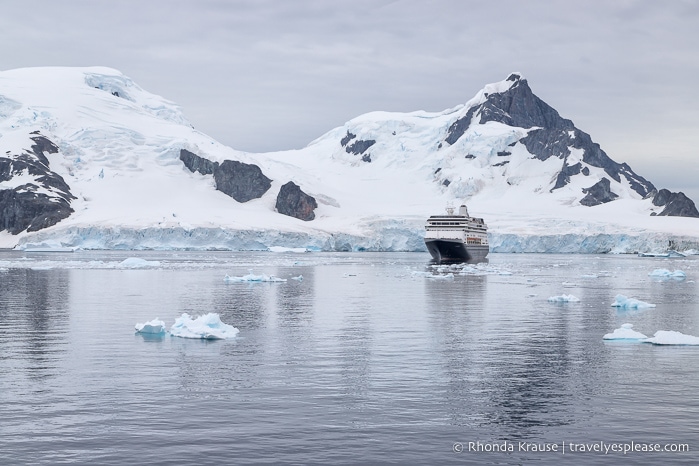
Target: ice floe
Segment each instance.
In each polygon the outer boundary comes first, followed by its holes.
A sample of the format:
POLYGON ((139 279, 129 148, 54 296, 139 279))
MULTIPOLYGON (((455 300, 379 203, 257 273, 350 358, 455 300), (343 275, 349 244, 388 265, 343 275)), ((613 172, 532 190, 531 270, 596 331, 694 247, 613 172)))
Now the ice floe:
POLYGON ((647 336, 643 334, 632 329, 634 325, 629 323, 624 323, 620 328, 616 329, 611 333, 605 334, 603 337, 604 340, 644 340, 648 338, 647 336))
POLYGON ((658 345, 686 345, 699 346, 699 337, 685 334, 675 331, 658 331, 650 338, 643 334, 632 329, 633 325, 629 323, 625 323, 619 328, 610 333, 604 335, 602 340, 613 340, 630 342, 647 343, 658 345))
POLYGON ((661 331, 656 332, 653 337, 645 339, 644 342, 659 345, 699 345, 699 337, 685 334, 675 331, 661 331))
POLYGON ((299 248, 293 247, 271 246, 267 248, 271 252, 283 252, 304 253, 309 252, 308 248, 302 247, 299 248))
POLYGON ((131 257, 119 262, 118 266, 122 268, 137 268, 156 267, 160 267, 160 261, 149 261, 141 258, 135 257, 131 257))
POLYGON ((657 305, 644 302, 633 298, 629 298, 623 295, 619 294, 615 296, 615 301, 610 305, 619 309, 640 309, 655 308, 657 305))
POLYGON ((143 323, 139 323, 135 324, 135 329, 137 333, 148 334, 162 334, 166 333, 166 326, 164 322, 157 318, 150 321, 143 323))
POLYGON ((454 280, 455 275, 451 272, 447 273, 434 273, 427 271, 414 271, 410 273, 412 277, 422 277, 430 279, 441 280, 454 280))
POLYGON ((205 339, 209 340, 234 338, 238 335, 239 331, 236 327, 223 323, 218 313, 209 313, 193 318, 188 313, 184 313, 175 321, 170 330, 170 334, 177 337, 195 339, 205 339))
POLYGON ((247 275, 241 276, 229 276, 227 273, 224 278, 224 281, 229 282, 248 282, 252 283, 257 282, 285 282, 288 280, 281 278, 277 277, 273 275, 268 275, 264 274, 256 275, 250 271, 247 275))
POLYGON ((580 301, 580 299, 573 295, 560 295, 558 296, 553 296, 548 298, 549 303, 550 302, 557 303, 578 302, 580 301))
POLYGON ((671 271, 667 269, 656 269, 651 272, 648 275, 654 278, 659 279, 670 279, 683 280, 686 278, 686 274, 684 271, 680 270, 671 271))

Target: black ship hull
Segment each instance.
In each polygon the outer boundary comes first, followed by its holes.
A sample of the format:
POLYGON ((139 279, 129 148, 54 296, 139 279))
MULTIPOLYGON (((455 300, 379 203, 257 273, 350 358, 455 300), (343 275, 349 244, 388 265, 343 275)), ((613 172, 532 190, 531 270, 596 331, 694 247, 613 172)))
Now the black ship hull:
POLYGON ((443 239, 425 239, 425 243, 427 248, 434 260, 438 262, 455 261, 460 261, 475 262, 485 260, 490 248, 486 245, 466 245, 463 241, 443 239))

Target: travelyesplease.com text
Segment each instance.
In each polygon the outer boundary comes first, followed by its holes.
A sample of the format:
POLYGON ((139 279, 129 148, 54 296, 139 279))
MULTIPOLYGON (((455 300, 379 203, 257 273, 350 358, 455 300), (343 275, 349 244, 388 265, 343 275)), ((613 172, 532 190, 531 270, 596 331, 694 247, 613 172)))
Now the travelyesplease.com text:
POLYGON ((567 441, 557 442, 547 442, 507 441, 491 442, 470 441, 466 442, 457 442, 453 444, 453 452, 458 453, 549 453, 570 454, 587 453, 610 454, 625 454, 642 452, 649 453, 683 453, 689 451, 689 444, 683 443, 652 443, 631 441, 627 442, 607 442, 603 441, 589 442, 571 442, 567 441))

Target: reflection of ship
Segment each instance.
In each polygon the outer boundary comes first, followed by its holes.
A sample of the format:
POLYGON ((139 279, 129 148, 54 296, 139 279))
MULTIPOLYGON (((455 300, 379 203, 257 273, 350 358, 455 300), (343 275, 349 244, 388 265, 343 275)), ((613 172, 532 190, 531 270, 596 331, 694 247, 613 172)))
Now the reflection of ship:
POLYGON ((436 261, 451 260, 477 261, 485 258, 489 251, 487 235, 487 227, 482 218, 470 217, 465 205, 461 205, 458 214, 454 215, 454 207, 447 207, 447 215, 431 216, 427 221, 424 241, 429 252, 436 261))

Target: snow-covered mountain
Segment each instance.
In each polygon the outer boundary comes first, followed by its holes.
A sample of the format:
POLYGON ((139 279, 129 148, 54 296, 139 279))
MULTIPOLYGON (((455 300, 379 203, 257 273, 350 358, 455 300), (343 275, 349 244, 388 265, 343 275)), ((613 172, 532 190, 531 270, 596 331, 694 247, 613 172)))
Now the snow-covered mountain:
POLYGON ((467 103, 442 112, 370 113, 356 118, 318 138, 301 150, 253 154, 232 150, 193 128, 174 103, 149 93, 113 68, 34 68, 0 72, 0 238, 0 247, 59 246, 90 248, 181 248, 264 249, 277 246, 330 250, 423 250, 423 221, 449 204, 468 203, 471 213, 486 218, 492 251, 572 252, 626 252, 665 249, 671 240, 674 247, 699 249, 699 212, 684 194, 660 190, 625 164, 613 161, 592 139, 533 94, 526 80, 518 72, 481 90, 467 103))

